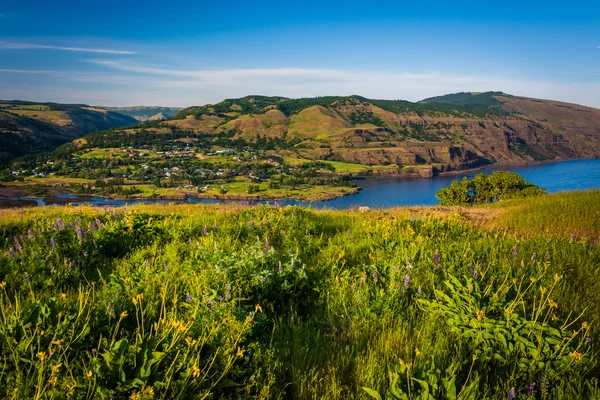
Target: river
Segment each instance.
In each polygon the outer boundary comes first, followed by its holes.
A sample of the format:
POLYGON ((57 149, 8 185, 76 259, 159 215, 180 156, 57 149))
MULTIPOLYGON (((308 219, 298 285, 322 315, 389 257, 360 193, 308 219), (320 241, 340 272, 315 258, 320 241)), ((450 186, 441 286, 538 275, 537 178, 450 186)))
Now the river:
MULTIPOLYGON (((386 208, 399 206, 420 205, 434 205, 439 203, 434 194, 443 187, 447 186, 454 180, 460 180, 465 176, 470 178, 479 173, 488 174, 496 170, 506 170, 518 173, 529 181, 541 187, 546 188, 549 193, 564 191, 595 189, 600 188, 600 159, 567 161, 515 167, 493 167, 480 171, 454 175, 438 176, 431 179, 376 179, 360 181, 359 185, 364 189, 357 194, 343 197, 328 201, 306 202, 289 200, 279 201, 280 205, 299 205, 317 208, 346 209, 362 206, 367 206, 373 208, 386 208)), ((62 197, 73 198, 72 204, 84 204, 118 206, 140 203, 171 203, 177 201, 171 200, 132 200, 110 199, 93 196, 80 199, 72 195, 59 195, 62 197)), ((231 203, 232 201, 193 198, 189 197, 185 202, 210 204, 221 203, 231 203)), ((11 200, 34 200, 39 205, 44 205, 43 200, 21 198, 11 200)))

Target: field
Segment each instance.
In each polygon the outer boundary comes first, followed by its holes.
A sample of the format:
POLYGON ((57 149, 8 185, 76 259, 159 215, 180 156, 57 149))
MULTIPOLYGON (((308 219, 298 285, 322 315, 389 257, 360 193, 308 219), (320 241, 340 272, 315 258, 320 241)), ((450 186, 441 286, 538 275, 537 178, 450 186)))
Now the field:
POLYGON ((583 399, 599 397, 600 268, 600 191, 542 196, 477 208, 419 207, 364 212, 316 210, 299 208, 190 205, 141 205, 124 209, 61 207, 0 211, 0 398, 247 399, 583 399))

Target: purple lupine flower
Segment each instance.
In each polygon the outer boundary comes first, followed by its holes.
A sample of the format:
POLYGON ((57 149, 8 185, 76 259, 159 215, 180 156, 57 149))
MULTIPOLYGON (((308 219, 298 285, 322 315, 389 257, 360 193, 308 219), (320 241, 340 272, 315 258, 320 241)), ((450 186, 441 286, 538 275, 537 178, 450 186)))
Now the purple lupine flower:
POLYGON ((576 241, 577 237, 577 235, 573 233, 572 235, 571 233, 570 239, 571 237, 571 241, 576 241))
POLYGON ((184 300, 188 303, 191 303, 193 298, 192 297, 190 293, 186 293, 186 300, 184 300))
POLYGON ((113 212, 113 216, 116 221, 120 220, 119 219, 119 215, 117 211, 115 209, 113 212))
POLYGON ((261 221, 260 220, 259 225, 262 229, 263 225, 263 222, 261 221))
POLYGON ((96 230, 96 226, 91 222, 89 223, 89 227, 91 231, 91 232, 95 232, 96 230))
POLYGON ((97 220, 95 221, 98 228, 100 228, 101 224, 99 219, 95 219, 97 220))
POLYGON ((23 235, 21 235, 20 238, 21 242, 25 243, 25 239, 23 235))
POLYGON ((515 399, 517 397, 516 392, 514 388, 514 387, 510 389, 507 395, 507 399, 515 399))
POLYGON ((42 233, 42 229, 38 227, 37 230, 39 235, 40 234, 42 233))
POLYGON ((110 302, 107 307, 109 315, 111 315, 111 316, 115 314, 114 307, 114 306, 112 302, 110 302))
POLYGON ((250 221, 247 223, 248 227, 253 227, 254 225, 254 221, 250 221))
POLYGON ((411 279, 410 275, 406 274, 404 278, 404 288, 407 289, 410 283, 411 279))
POLYGON ((56 222, 56 227, 57 225, 60 229, 64 229, 64 224, 62 220, 62 219, 58 218, 56 222))
POLYGON ((77 225, 75 229, 77 236, 78 240, 81 240, 83 235, 80 227, 78 226, 77 225))
POLYGON ((31 282, 31 279, 28 273, 25 273, 25 279, 28 281, 26 282, 31 282))
POLYGON ((376 269, 372 267, 370 272, 373 279, 377 279, 377 273, 376 269))
POLYGON ((593 342, 592 341, 591 337, 586 337, 585 340, 589 343, 593 342))
POLYGON ((439 253, 436 252, 433 257, 433 261, 435 266, 437 266, 439 262, 440 258, 440 257, 439 253))
POLYGON ((17 244, 19 243, 17 236, 15 236, 13 237, 15 244, 17 244))
POLYGON ((280 273, 284 270, 283 269, 281 261, 279 261, 279 264, 278 269, 280 273))
POLYGON ((472 264, 468 267, 469 270, 469 272, 472 276, 474 273, 474 265, 472 264))
POLYGON ((480 275, 478 274, 480 273, 476 272, 473 274, 473 276, 475 280, 478 280, 480 275))
POLYGON ((27 233, 28 236, 31 240, 33 237, 33 232, 30 230, 28 230, 27 233))
POLYGON ((15 257, 15 253, 11 248, 9 251, 10 256, 13 258, 15 257))
POLYGON ((207 235, 208 233, 208 228, 205 226, 203 230, 204 235, 207 235))
POLYGON ((267 237, 265 240, 265 247, 266 251, 269 251, 270 249, 270 245, 267 237))
MULTIPOLYGON (((206 300, 207 304, 208 304, 212 307, 211 308, 214 306, 215 302, 212 298, 210 298, 206 300)), ((190 297, 191 299, 191 296, 190 297)))
POLYGON ((56 245, 55 239, 54 241, 54 238, 51 238, 50 240, 50 244, 51 244, 54 249, 56 245))
POLYGON ((521 260, 521 268, 524 268, 525 267, 525 263, 524 260, 521 260))
POLYGON ((15 249, 20 252, 22 251, 22 247, 17 243, 16 245, 15 243, 15 249))
POLYGON ((164 271, 168 271, 169 267, 167 263, 165 262, 164 261, 163 266, 164 271))
POLYGON ((348 230, 347 233, 348 236, 351 236, 351 230, 348 230))
POLYGON ((70 222, 70 227, 74 227, 75 226, 74 222, 70 222))
POLYGON ((215 221, 213 228, 213 232, 214 232, 216 233, 218 229, 217 223, 215 221))
POLYGON ((419 295, 422 294, 422 289, 420 285, 417 290, 417 292, 419 295))
POLYGON ((535 395, 537 392, 537 390, 535 388, 535 382, 531 382, 528 388, 530 396, 531 395, 535 395))
POLYGON ((220 303, 221 302, 223 301, 223 298, 220 294, 217 299, 220 303))
POLYGON ((513 248, 512 254, 513 258, 517 258, 518 256, 518 251, 519 253, 518 246, 515 245, 513 248))

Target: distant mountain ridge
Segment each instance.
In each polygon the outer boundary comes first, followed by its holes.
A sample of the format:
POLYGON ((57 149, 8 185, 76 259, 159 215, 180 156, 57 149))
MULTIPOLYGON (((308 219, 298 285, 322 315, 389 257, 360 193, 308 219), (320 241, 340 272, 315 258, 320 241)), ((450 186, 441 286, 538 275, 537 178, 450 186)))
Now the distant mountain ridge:
POLYGON ((8 101, 0 100, 0 162, 6 162, 14 158, 46 150, 52 150, 61 145, 91 132, 136 124, 136 120, 130 117, 101 108, 80 104, 39 103, 22 101, 8 101))
POLYGON ((141 122, 146 121, 161 120, 169 118, 181 111, 184 108, 174 107, 148 106, 132 106, 130 107, 103 107, 109 110, 124 115, 132 117, 141 122))
POLYGON ((286 150, 304 158, 317 160, 324 159, 367 164, 432 165, 432 173, 473 168, 490 163, 521 164, 537 161, 595 157, 600 156, 600 110, 579 105, 514 96, 500 92, 471 93, 467 92, 429 98, 416 103, 400 100, 367 99, 361 96, 333 96, 293 99, 282 97, 254 96, 225 100, 219 103, 186 108, 167 121, 164 125, 218 134, 226 134, 234 140, 239 139, 250 143, 269 140, 285 143, 286 150))
MULTIPOLYGON (((488 164, 524 164, 541 161, 600 157, 600 110, 580 105, 515 96, 497 91, 481 93, 466 92, 428 98, 418 102, 399 100, 370 99, 360 96, 329 96, 293 99, 284 97, 255 95, 182 109, 163 107, 122 107, 120 112, 145 113, 160 111, 136 126, 95 133, 87 142, 96 147, 116 146, 136 134, 134 142, 152 143, 154 133, 158 143, 202 140, 207 145, 240 147, 246 146, 268 150, 279 156, 312 160, 327 160, 370 165, 397 165, 401 170, 415 166, 421 176, 429 176, 442 172, 471 169, 488 164), (159 110, 168 109, 171 115, 159 110)), ((82 109, 119 114, 106 108, 78 106, 82 109)), ((86 140, 82 139, 75 144, 80 147, 86 140)))

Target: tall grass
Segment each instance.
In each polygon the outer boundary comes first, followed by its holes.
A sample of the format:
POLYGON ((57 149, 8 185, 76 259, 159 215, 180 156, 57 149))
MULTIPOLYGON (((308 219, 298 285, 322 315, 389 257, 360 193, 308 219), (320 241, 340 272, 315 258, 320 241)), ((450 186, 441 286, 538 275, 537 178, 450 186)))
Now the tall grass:
MULTIPOLYGON (((473 227, 457 212, 419 218, 403 212, 343 212, 271 207, 139 206, 116 210, 85 207, 48 208, 0 213, 0 283, 0 398, 258 398, 262 399, 435 398, 503 399, 513 392, 520 398, 593 398, 598 396, 598 327, 600 323, 600 250, 592 238, 598 231, 592 218, 556 217, 556 228, 534 232, 512 218, 532 214, 529 200, 504 209, 493 230, 473 227)), ((563 194, 538 200, 548 208, 563 202, 563 194)), ((581 201, 597 213, 600 203, 586 200, 590 194, 584 193, 581 201)))

